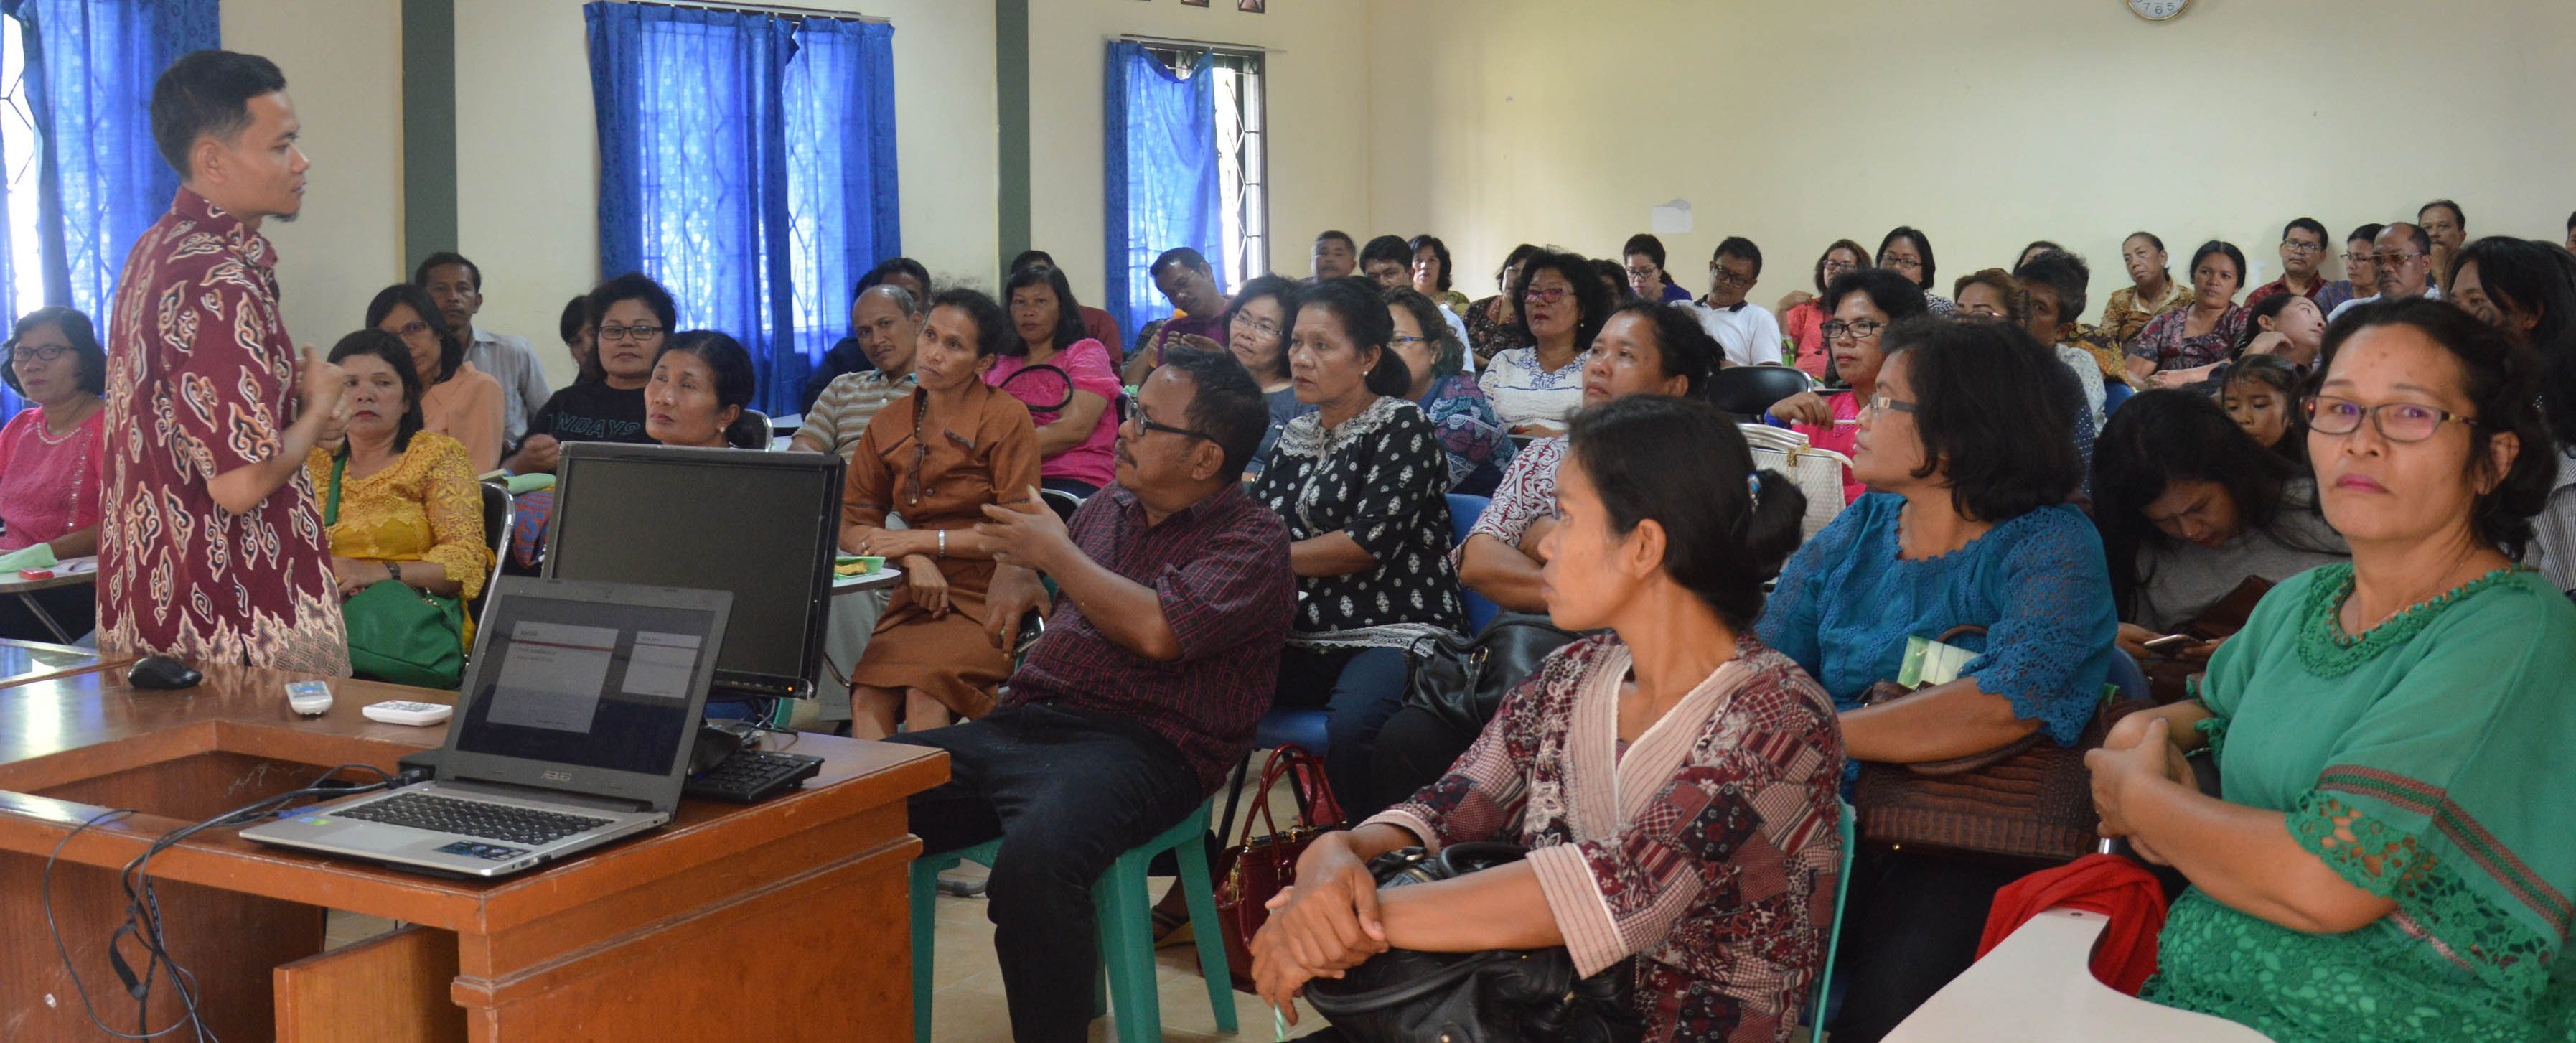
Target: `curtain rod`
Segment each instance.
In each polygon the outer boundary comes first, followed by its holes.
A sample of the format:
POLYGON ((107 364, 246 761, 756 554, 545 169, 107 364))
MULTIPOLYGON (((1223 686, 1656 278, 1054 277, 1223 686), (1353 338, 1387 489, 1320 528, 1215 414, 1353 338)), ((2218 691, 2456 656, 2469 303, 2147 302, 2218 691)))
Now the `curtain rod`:
POLYGON ((786 15, 791 17, 818 16, 865 23, 890 24, 890 17, 881 15, 868 15, 852 11, 842 11, 768 3, 736 3, 725 0, 706 0, 685 3, 644 1, 640 6, 723 11, 737 11, 786 15))
POLYGON ((1195 48, 1217 53, 1225 53, 1255 55, 1278 53, 1286 53, 1281 50, 1249 45, 1226 44, 1202 41, 1131 34, 1106 36, 1108 40, 1152 45, 1173 46, 1195 48))

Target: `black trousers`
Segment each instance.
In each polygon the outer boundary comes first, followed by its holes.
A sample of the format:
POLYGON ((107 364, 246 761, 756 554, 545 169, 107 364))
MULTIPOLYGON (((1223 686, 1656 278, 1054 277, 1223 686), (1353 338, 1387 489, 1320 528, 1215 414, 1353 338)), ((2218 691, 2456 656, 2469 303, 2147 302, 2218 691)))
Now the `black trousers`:
POLYGON ((1865 847, 1854 868, 1836 970, 1848 985, 1841 1008, 1829 1031, 1835 1043, 1874 1043, 1971 965, 1996 891, 2037 868, 1902 851, 1873 852, 1865 847))
POLYGON ((1205 798, 1198 779, 1172 744, 1126 718, 1032 705, 999 709, 978 720, 888 739, 947 750, 951 757, 951 781, 910 799, 910 828, 934 854, 1003 838, 990 878, 988 910, 1015 1039, 1027 1043, 1087 1040, 1098 957, 1092 887, 1117 857, 1182 819, 1205 798))
POLYGON ((1396 711, 1381 728, 1375 742, 1372 767, 1374 793, 1388 804, 1400 803, 1441 778, 1478 737, 1478 733, 1462 731, 1428 710, 1408 705, 1396 711))

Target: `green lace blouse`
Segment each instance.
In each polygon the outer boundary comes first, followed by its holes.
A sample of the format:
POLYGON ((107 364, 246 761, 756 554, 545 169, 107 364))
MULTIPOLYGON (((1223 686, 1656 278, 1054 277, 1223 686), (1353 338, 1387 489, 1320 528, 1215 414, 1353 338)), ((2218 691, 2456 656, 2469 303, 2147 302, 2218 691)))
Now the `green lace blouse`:
POLYGON ((2559 959, 2576 907, 2576 773, 2576 609, 2534 571, 2500 569, 2357 636, 2343 634, 2337 613, 2352 589, 2352 566, 2338 563, 2300 574, 2267 594, 2244 630, 2215 656, 2200 691, 2228 802, 2281 811, 2297 841, 2354 885, 2396 902, 2396 912, 2356 931, 2330 935, 2298 932, 2227 907, 2194 887, 2176 901, 2160 938, 2159 971, 2141 996, 2249 1025, 2278 1041, 2569 1040, 2576 985, 2559 959), (2339 824, 2358 842, 2337 839, 2339 824))

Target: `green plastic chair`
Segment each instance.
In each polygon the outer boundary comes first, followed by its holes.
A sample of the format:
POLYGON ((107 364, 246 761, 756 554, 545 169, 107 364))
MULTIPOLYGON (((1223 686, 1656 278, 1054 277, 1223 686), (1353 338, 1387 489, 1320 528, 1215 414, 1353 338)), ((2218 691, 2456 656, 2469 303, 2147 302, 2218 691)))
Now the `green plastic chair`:
MULTIPOLYGON (((1147 890, 1147 866, 1162 851, 1174 854, 1211 1006, 1220 1032, 1233 1033, 1239 1029, 1203 838, 1209 828, 1210 806, 1205 802, 1193 813, 1137 848, 1122 854, 1093 888, 1101 969, 1095 985, 1094 1017, 1114 1009, 1119 1043, 1158 1043, 1162 1038, 1152 930, 1152 899, 1147 890)), ((915 1043, 927 1043, 931 1039, 936 886, 938 873, 968 860, 991 866, 1001 844, 999 839, 972 847, 919 857, 911 864, 910 885, 915 1043)))
POLYGON ((1829 991, 1836 958, 1849 884, 1855 861, 1855 811, 1849 802, 1838 799, 1839 811, 1838 831, 1841 844, 1841 868, 1838 874, 1834 918, 1829 930, 1827 957, 1817 977, 1810 1016, 1811 1026, 1811 1043, 1824 1043, 1826 1036, 1825 1023, 1828 1011, 1829 991))

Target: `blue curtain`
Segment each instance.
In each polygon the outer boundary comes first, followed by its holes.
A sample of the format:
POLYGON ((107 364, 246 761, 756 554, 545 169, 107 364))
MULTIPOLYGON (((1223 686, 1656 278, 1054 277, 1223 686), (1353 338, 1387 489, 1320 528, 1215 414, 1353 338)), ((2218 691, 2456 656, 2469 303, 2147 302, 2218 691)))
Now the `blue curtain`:
MULTIPOLYGON (((150 132, 149 97, 160 71, 187 52, 219 46, 218 0, 0 0, 0 10, 21 21, 28 100, 41 141, 39 177, 46 303, 67 304, 88 314, 104 334, 116 283, 134 241, 168 210, 180 178, 162 159, 150 132)), ((34 304, 12 301, 13 309, 34 304)))
POLYGON ((758 407, 776 417, 796 413, 798 392, 813 363, 846 328, 849 289, 857 274, 899 251, 893 119, 891 26, 822 19, 797 20, 765 13, 596 2, 585 6, 601 153, 600 231, 603 274, 642 270, 671 290, 682 327, 721 329, 742 341, 760 371, 758 407))
POLYGON ((1177 77, 1139 43, 1116 41, 1109 44, 1105 79, 1107 280, 1105 305, 1131 344, 1144 323, 1170 314, 1171 308, 1154 287, 1149 268, 1154 258, 1169 248, 1191 246, 1213 260, 1222 259, 1219 172, 1210 58, 1203 53, 1185 77, 1177 77))

